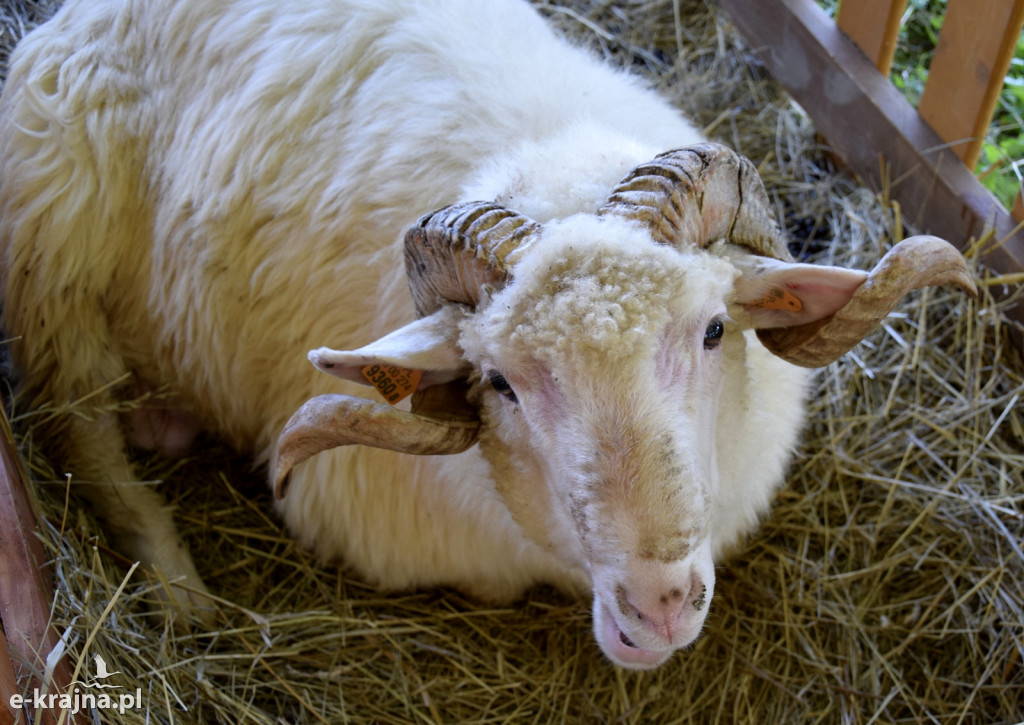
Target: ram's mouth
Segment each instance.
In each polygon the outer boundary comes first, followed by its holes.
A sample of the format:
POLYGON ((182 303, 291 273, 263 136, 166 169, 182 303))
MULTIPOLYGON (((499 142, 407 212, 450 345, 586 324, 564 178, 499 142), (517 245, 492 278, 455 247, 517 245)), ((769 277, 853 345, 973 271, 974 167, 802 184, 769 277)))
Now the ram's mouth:
POLYGON ((657 667, 669 658, 674 650, 673 648, 654 650, 644 648, 638 645, 624 632, 620 629, 609 609, 599 602, 595 605, 595 635, 599 645, 606 656, 619 666, 635 669, 651 669, 657 667))

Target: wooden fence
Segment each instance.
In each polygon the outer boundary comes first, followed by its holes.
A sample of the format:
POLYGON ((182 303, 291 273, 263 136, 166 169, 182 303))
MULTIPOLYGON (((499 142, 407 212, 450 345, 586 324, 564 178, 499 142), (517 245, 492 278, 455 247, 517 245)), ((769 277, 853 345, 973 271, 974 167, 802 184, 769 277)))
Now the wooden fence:
MULTIPOLYGON (((906 0, 843 0, 836 23, 812 0, 717 0, 757 56, 806 111, 830 146, 868 186, 900 202, 903 218, 924 230, 948 239, 963 249, 990 233, 984 263, 1006 280, 1006 291, 1021 284, 1020 273, 1024 272, 1024 202, 1019 195, 1011 213, 972 174, 1024 22, 1024 0, 949 0, 940 38, 918 110, 887 80, 906 0)), ((1009 314, 1024 324, 1024 304, 1018 304, 1009 314)))
MULTIPOLYGON (((1024 20, 1024 0, 951 0, 934 60, 930 67, 927 84, 918 109, 922 117, 964 162, 969 169, 975 168, 1014 53, 1024 20)), ((901 19, 908 0, 847 0, 840 5, 837 24, 875 64, 882 74, 888 75, 897 45, 901 19)), ((1014 207, 1015 221, 1024 222, 1024 198, 1019 192, 1014 207)))

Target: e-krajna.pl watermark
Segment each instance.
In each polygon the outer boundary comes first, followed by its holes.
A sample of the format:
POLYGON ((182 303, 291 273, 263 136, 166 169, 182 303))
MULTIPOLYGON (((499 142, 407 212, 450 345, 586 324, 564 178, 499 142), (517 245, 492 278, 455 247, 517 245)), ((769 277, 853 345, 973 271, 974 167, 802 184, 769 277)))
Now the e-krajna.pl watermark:
POLYGON ((10 696, 9 703, 12 709, 30 708, 36 710, 63 710, 71 714, 92 710, 103 711, 115 711, 123 715, 126 711, 142 706, 142 688, 136 688, 134 692, 127 691, 123 686, 104 682, 108 678, 121 672, 108 673, 106 663, 100 655, 95 655, 96 676, 88 682, 77 681, 70 683, 68 693, 52 693, 42 692, 37 688, 30 694, 23 695, 17 694, 10 696), (108 692, 108 690, 125 690, 121 692, 108 692))

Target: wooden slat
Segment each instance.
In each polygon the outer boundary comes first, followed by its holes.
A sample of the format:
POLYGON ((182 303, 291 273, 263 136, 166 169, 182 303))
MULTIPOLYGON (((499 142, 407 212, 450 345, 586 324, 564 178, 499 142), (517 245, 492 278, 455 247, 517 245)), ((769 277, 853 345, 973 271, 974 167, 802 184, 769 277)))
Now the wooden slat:
POLYGON ((1024 223, 1024 182, 1022 182, 1021 189, 1016 198, 1012 211, 1013 218, 1019 223, 1024 223))
POLYGON ((1024 22, 1024 0, 949 0, 944 23, 919 108, 921 115, 942 139, 952 144, 952 148, 971 170, 975 167, 1024 22))
MULTIPOLYGON (((25 488, 26 475, 14 445, 9 423, 0 398, 0 616, 10 649, 17 651, 22 659, 38 672, 45 671, 47 657, 57 643, 57 634, 48 622, 52 592, 49 580, 42 568, 46 561, 42 547, 36 535, 34 512, 25 488)), ((28 676, 20 684, 27 693, 36 687, 47 692, 59 694, 67 691, 71 676, 66 660, 60 660, 49 683, 42 683, 28 676)), ((42 709, 32 722, 54 723, 59 710, 42 709)), ((78 716, 69 716, 64 722, 82 722, 78 716)), ((7 646, 0 655, 7 658, 7 646)), ((17 661, 10 672, 20 668, 17 661)))
POLYGON ((11 662, 7 655, 8 651, 7 640, 1 627, 0 629, 0 723, 13 723, 22 722, 26 719, 21 711, 17 711, 11 708, 10 704, 12 695, 20 694, 11 662))
POLYGON ((902 16, 906 6, 906 0, 843 0, 840 5, 837 20, 838 25, 857 45, 875 65, 882 74, 887 75, 891 67, 897 43, 902 16))
MULTIPOLYGON (((905 219, 926 231, 948 239, 963 250, 972 238, 979 238, 990 228, 1004 243, 985 257, 986 264, 1000 273, 1024 272, 1024 232, 1018 229, 1009 213, 948 148, 905 99, 812 0, 718 0, 753 51, 810 116, 819 132, 865 184, 879 192, 884 187, 883 164, 891 181, 890 195, 901 203, 905 219)), ((1018 305, 1008 313, 1024 323, 1024 307, 1018 305)))

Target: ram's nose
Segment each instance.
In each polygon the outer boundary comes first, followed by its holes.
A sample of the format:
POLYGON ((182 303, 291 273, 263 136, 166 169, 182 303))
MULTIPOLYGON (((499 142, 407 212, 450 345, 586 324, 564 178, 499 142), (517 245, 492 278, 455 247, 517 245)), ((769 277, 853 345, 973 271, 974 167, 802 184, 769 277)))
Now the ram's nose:
POLYGON ((635 621, 643 622, 644 626, 665 637, 670 644, 677 644, 677 636, 681 629, 688 628, 692 618, 688 616, 694 609, 697 613, 704 608, 707 589, 698 575, 692 574, 675 580, 652 582, 630 587, 619 585, 616 591, 619 608, 622 615, 635 621))

